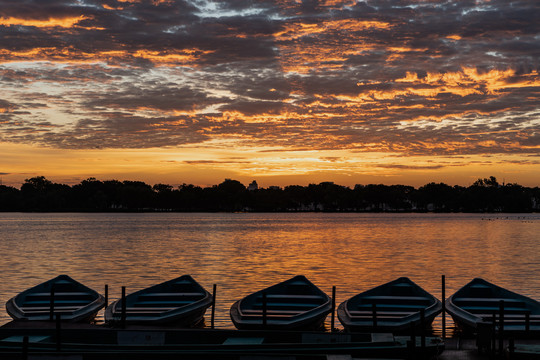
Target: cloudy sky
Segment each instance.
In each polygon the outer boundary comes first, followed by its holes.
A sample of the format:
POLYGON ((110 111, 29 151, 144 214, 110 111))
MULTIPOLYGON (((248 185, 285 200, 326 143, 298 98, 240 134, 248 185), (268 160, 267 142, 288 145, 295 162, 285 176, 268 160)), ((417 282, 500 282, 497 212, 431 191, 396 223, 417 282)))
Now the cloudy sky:
POLYGON ((466 185, 481 177, 496 176, 500 180, 538 187, 540 168, 540 1, 474 0, 453 1, 393 0, 360 1, 350 0, 0 0, 0 177, 4 184, 18 186, 27 178, 41 174, 54 181, 75 184, 86 178, 140 180, 153 183, 212 185, 231 177, 246 183, 256 178, 261 186, 316 183, 330 180, 342 185, 374 183, 421 185, 432 181, 466 185))

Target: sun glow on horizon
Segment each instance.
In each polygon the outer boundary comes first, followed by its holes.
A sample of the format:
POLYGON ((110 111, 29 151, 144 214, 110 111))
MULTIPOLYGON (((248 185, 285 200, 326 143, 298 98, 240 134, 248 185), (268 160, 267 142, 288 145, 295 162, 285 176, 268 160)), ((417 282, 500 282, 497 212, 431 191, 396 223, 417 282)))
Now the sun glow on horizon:
POLYGON ((0 56, 0 148, 3 152, 0 174, 5 184, 20 184, 28 174, 41 175, 71 183, 89 177, 213 185, 226 177, 247 181, 254 177, 269 185, 332 181, 349 186, 359 183, 400 183, 418 186, 432 180, 464 185, 479 177, 493 175, 530 186, 538 186, 540 158, 539 116, 540 72, 534 60, 538 34, 530 3, 486 2, 461 2, 447 8, 434 1, 405 1, 401 4, 330 0, 314 2, 262 2, 254 7, 240 2, 153 0, 126 0, 101 5, 69 0, 54 3, 33 1, 5 3, 0 20, 0 34, 3 40, 0 56), (476 24, 474 31, 466 24, 476 24))

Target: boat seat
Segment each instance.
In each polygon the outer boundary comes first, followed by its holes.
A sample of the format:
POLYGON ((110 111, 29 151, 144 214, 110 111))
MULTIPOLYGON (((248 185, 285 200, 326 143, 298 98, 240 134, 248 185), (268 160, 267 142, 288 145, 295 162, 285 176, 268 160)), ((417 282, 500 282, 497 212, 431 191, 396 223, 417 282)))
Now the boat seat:
MULTIPOLYGON (((279 314, 293 316, 299 314, 300 314, 304 311, 292 310, 267 310, 267 314, 279 314)), ((261 315, 263 314, 263 310, 255 309, 247 309, 242 311, 243 314, 254 315, 261 315)))
POLYGON ((205 296, 206 294, 202 292, 184 292, 180 293, 170 292, 165 292, 161 293, 150 293, 140 294, 139 297, 177 297, 196 296, 205 296))
MULTIPOLYGON (((36 315, 41 315, 50 314, 50 313, 49 309, 45 310, 36 310, 24 311, 25 315, 31 315, 29 314, 36 315)), ((72 310, 56 310, 55 308, 54 313, 55 314, 73 314, 75 310, 79 310, 78 309, 72 310)))
MULTIPOLYGON (((20 308, 20 309, 26 312, 33 311, 31 312, 44 310, 46 311, 50 311, 50 307, 44 307, 46 306, 41 307, 29 306, 24 306, 20 308)), ((56 306, 52 309, 56 312, 56 311, 69 310, 76 310, 80 309, 80 306, 56 306)))
MULTIPOLYGON (((143 308, 137 307, 126 307, 126 312, 132 313, 139 312, 143 313, 146 312, 162 312, 177 309, 177 307, 147 307, 143 308)), ((121 309, 117 309, 119 313, 120 311, 121 313, 121 309)))
MULTIPOLYGON (((381 315, 377 314, 376 319, 379 320, 385 321, 396 320, 402 320, 405 316, 385 315, 381 315)), ((367 320, 371 321, 373 318, 373 316, 364 314, 365 315, 359 315, 351 316, 352 321, 353 320, 367 320)))
MULTIPOLYGON (((524 319, 519 320, 513 319, 504 319, 504 325, 523 325, 523 327, 526 323, 524 319)), ((535 326, 540 325, 540 321, 536 320, 537 321, 530 321, 529 324, 530 326, 535 325, 535 326)), ((497 323, 498 325, 498 320, 497 323)))
MULTIPOLYGON (((498 313, 501 309, 497 306, 461 306, 462 309, 471 313, 476 314, 480 313, 481 314, 486 314, 498 313)), ((529 311, 527 308, 517 307, 504 307, 504 313, 523 313, 523 314, 529 311)))
POLYGON ((206 294, 197 292, 195 293, 156 293, 140 294, 137 299, 139 301, 148 301, 146 300, 155 301, 195 301, 204 298, 206 294))
MULTIPOLYGON (((88 304, 92 301, 84 300, 60 300, 54 299, 53 303, 54 303, 55 307, 58 304, 63 305, 83 305, 88 304)), ((39 301, 27 301, 23 302, 22 306, 42 305, 46 305, 50 304, 50 300, 43 300, 39 301)))
MULTIPOLYGON (((86 293, 54 293, 54 299, 83 299, 92 300, 96 298, 96 296, 92 294, 86 293)), ((50 293, 35 293, 33 294, 28 294, 24 299, 24 301, 50 300, 50 293)))
POLYGON ((475 297, 483 297, 488 298, 492 296, 493 294, 493 290, 489 285, 476 283, 478 284, 472 284, 469 288, 471 294, 475 297))
MULTIPOLYGON (((319 305, 325 302, 325 299, 320 296, 316 295, 289 295, 274 294, 270 295, 267 295, 267 303, 283 303, 281 302, 288 303, 299 303, 308 304, 319 305)), ((263 296, 258 296, 256 299, 256 304, 262 304, 263 296)))
MULTIPOLYGON (((504 320, 516 320, 525 321, 526 319, 526 314, 524 313, 516 313, 510 314, 504 313, 504 320)), ((473 315, 475 315, 482 318, 484 321, 488 321, 488 322, 492 321, 493 317, 493 314, 486 313, 482 314, 477 313, 473 315)), ((529 315, 529 319, 531 322, 536 321, 540 321, 540 315, 529 315)), ((497 312, 495 317, 498 322, 499 317, 499 313, 498 314, 497 312)))
MULTIPOLYGON (((267 319, 276 320, 290 320, 290 318, 294 315, 284 314, 277 314, 267 313, 267 319)), ((262 321, 263 317, 262 315, 248 314, 244 314, 242 317, 243 320, 257 320, 262 321)))
POLYGON ((160 306, 165 307, 178 307, 188 305, 193 303, 193 301, 139 301, 133 304, 134 307, 156 307, 160 306))
MULTIPOLYGON (((524 313, 514 313, 510 314, 504 313, 504 318, 514 318, 525 319, 526 317, 526 312, 522 312, 524 313)), ((483 314, 476 314, 474 315, 481 316, 487 318, 491 318, 493 317, 493 313, 487 313, 483 314)), ((531 319, 540 319, 540 314, 530 314, 529 317, 531 319)), ((499 312, 496 312, 496 318, 500 317, 499 316, 499 312)))
MULTIPOLYGON (((70 291, 66 292, 55 292, 55 296, 58 295, 62 296, 63 295, 72 295, 76 296, 83 295, 88 295, 93 296, 93 294, 88 292, 81 292, 70 291)), ((43 292, 37 293, 28 293, 27 296, 44 296, 42 295, 48 296, 52 293, 50 292, 43 292)))
POLYGON ((296 299, 294 298, 303 299, 316 299, 320 300, 321 298, 321 296, 317 295, 300 295, 280 294, 269 294, 268 293, 267 298, 277 298, 296 299))
MULTIPOLYGON (((387 310, 383 311, 376 311, 377 317, 389 315, 390 316, 399 317, 397 316, 404 317, 409 316, 413 314, 417 314, 419 312, 417 311, 389 311, 387 310)), ((349 311, 349 315, 357 317, 356 316, 360 317, 367 316, 373 317, 373 312, 369 310, 359 310, 357 311, 349 311)))
MULTIPOLYGON (((280 303, 268 302, 267 305, 267 309, 283 309, 283 308, 291 310, 300 310, 304 311, 316 308, 319 306, 312 304, 288 303, 280 303)), ((256 303, 258 304, 254 304, 253 308, 256 309, 262 309, 263 306, 261 302, 260 304, 256 303)))
MULTIPOLYGON (((377 312, 382 311, 405 311, 418 312, 422 309, 424 309, 427 307, 425 305, 403 304, 381 304, 377 303, 376 306, 377 312)), ((361 304, 357 306, 357 310, 371 310, 373 305, 371 304, 361 304)))
POLYGON ((398 304, 422 304, 429 305, 432 301, 431 299, 426 297, 412 296, 366 296, 361 299, 362 303, 391 304, 397 303, 398 304))
POLYGON ((488 303, 493 305, 494 303, 499 304, 501 300, 504 301, 505 306, 507 304, 514 306, 518 305, 521 306, 525 306, 526 304, 524 301, 515 299, 507 298, 456 298, 453 302, 457 305, 465 305, 469 304, 472 305, 480 303, 488 303))
POLYGON ((288 284, 290 287, 290 285, 297 286, 302 286, 309 287, 309 285, 305 282, 301 280, 296 280, 298 281, 293 281, 288 284))

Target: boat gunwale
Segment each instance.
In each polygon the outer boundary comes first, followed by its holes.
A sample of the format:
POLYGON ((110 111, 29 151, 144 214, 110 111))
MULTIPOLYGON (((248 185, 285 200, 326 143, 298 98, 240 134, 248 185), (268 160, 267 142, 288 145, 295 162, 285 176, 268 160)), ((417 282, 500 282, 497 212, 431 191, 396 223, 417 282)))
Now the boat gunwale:
MULTIPOLYGON (((481 284, 488 287, 496 292, 506 296, 512 300, 518 299, 526 305, 522 310, 529 310, 531 315, 540 315, 540 302, 537 301, 527 296, 515 292, 492 283, 482 278, 476 277, 464 285, 447 299, 445 304, 447 312, 449 313, 457 324, 464 324, 471 329, 476 329, 480 324, 487 325, 491 325, 492 321, 486 321, 482 316, 468 311, 455 303, 455 301, 460 299, 459 295, 466 291, 469 291, 472 285, 481 284), (536 313, 532 311, 536 309, 536 313)), ((505 325, 505 331, 524 331, 524 329, 517 329, 515 330, 505 325)), ((469 295, 467 298, 475 298, 469 295)), ((482 299, 481 297, 477 297, 477 299, 482 299)), ((500 298, 500 300, 504 300, 504 298, 500 298)), ((496 311, 497 315, 500 311, 496 311)), ((489 297, 485 299, 492 299, 489 297)))
MULTIPOLYGON (((176 306, 172 309, 164 310, 170 307, 163 307, 164 311, 156 312, 150 316, 138 316, 126 312, 126 323, 148 324, 152 323, 156 324, 163 323, 172 323, 181 321, 192 316, 196 319, 203 316, 206 311, 213 303, 213 295, 209 292, 189 274, 185 274, 173 279, 141 289, 126 295, 126 303, 129 297, 137 299, 140 295, 152 293, 152 290, 166 287, 170 284, 173 284, 181 279, 185 279, 189 281, 190 285, 198 289, 204 295, 202 298, 180 306, 176 306), (202 314, 196 313, 197 310, 202 314)), ((106 308, 105 315, 105 322, 109 323, 113 323, 121 321, 121 299, 117 299, 106 308)), ((135 307, 144 312, 145 307, 135 307)), ((182 295, 182 292, 177 293, 182 295)))
POLYGON ((266 326, 268 328, 279 328, 283 327, 296 328, 307 326, 312 323, 324 322, 325 318, 332 310, 332 298, 303 275, 296 275, 296 276, 263 289, 254 292, 233 303, 230 309, 230 316, 233 323, 237 328, 245 328, 252 327, 257 328, 265 326, 261 322, 263 316, 252 316, 252 319, 245 319, 251 315, 244 313, 242 303, 250 301, 262 295, 264 292, 282 288, 288 284, 297 281, 302 281, 311 289, 315 290, 316 295, 324 302, 314 307, 306 310, 299 310, 298 314, 287 316, 283 319, 276 319, 268 316, 266 326))
MULTIPOLYGON (((395 284, 406 283, 413 286, 415 293, 423 294, 422 298, 429 301, 430 305, 424 308, 425 323, 431 323, 438 314, 442 312, 442 302, 433 295, 411 280, 407 277, 399 277, 399 278, 377 286, 357 294, 346 300, 339 305, 337 311, 338 318, 345 328, 362 328, 366 329, 373 328, 373 320, 366 317, 360 318, 351 313, 349 305, 357 304, 359 300, 380 292, 381 289, 384 289, 395 284)), ((399 317, 394 317, 391 322, 382 318, 377 319, 377 328, 382 329, 386 328, 398 331, 404 327, 410 327, 410 323, 414 326, 420 325, 421 319, 421 310, 417 310, 408 315, 399 317)), ((394 298, 405 297, 400 295, 393 296, 389 295, 390 298, 394 298)))
POLYGON ((40 283, 21 292, 9 299, 6 303, 6 310, 11 317, 16 320, 42 321, 46 320, 50 320, 50 312, 46 312, 38 314, 31 311, 26 311, 19 306, 18 301, 25 298, 28 295, 36 292, 35 290, 42 288, 54 283, 59 280, 65 280, 72 284, 87 291, 83 291, 94 298, 91 302, 79 306, 75 306, 76 310, 69 312, 55 312, 53 306, 53 315, 60 315, 62 321, 78 322, 94 318, 99 311, 105 307, 105 298, 100 293, 65 274, 61 274, 53 278, 40 283))

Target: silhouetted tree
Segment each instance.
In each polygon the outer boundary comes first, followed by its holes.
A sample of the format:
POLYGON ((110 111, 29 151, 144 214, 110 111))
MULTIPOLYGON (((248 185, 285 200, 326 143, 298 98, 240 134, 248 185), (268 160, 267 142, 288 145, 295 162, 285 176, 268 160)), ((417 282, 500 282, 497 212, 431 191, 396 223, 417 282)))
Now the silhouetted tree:
POLYGON ((33 211, 57 211, 69 209, 71 208, 71 188, 67 185, 53 183, 45 178, 44 176, 39 176, 28 179, 25 179, 25 183, 21 187, 21 192, 23 200, 23 207, 28 210, 33 211))
POLYGON ((432 182, 421 187, 414 193, 414 201, 419 210, 430 211, 449 211, 447 210, 456 211, 457 189, 443 183, 436 183, 432 182))
POLYGON ((22 210, 22 201, 21 196, 19 190, 13 187, 2 185, 0 185, 0 211, 18 211, 22 210))
POLYGON ((529 188, 516 184, 500 185, 495 177, 479 179, 469 187, 453 186, 442 183, 429 183, 415 190, 412 186, 372 184, 366 185, 356 185, 354 189, 328 182, 305 186, 293 185, 282 188, 275 187, 248 190, 243 184, 236 180, 226 179, 220 184, 204 188, 184 183, 176 189, 166 184, 156 184, 152 186, 140 181, 123 181, 111 180, 101 181, 94 178, 89 178, 74 186, 54 183, 43 176, 38 176, 25 180, 20 189, 0 185, 0 211, 221 211, 413 211, 524 212, 540 210, 540 191, 539 187, 529 188))

